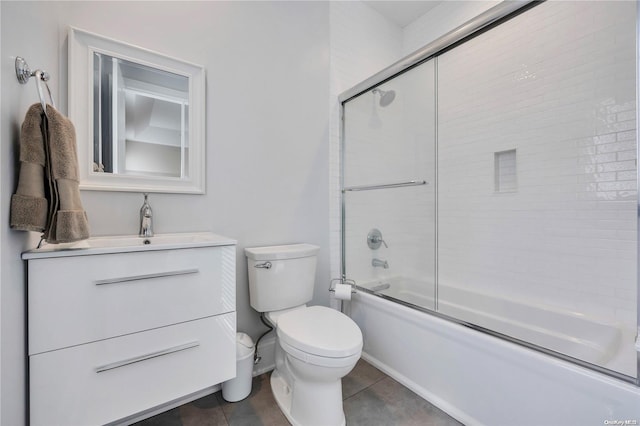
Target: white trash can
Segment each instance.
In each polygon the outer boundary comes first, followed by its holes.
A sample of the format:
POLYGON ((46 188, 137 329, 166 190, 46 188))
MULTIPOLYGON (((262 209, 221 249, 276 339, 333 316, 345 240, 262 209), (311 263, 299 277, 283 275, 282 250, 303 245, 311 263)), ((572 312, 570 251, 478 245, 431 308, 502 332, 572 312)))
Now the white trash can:
POLYGON ((244 333, 239 332, 236 336, 236 376, 235 378, 222 383, 222 395, 224 399, 229 402, 236 402, 245 398, 250 394, 252 386, 253 358, 255 348, 251 337, 244 333))

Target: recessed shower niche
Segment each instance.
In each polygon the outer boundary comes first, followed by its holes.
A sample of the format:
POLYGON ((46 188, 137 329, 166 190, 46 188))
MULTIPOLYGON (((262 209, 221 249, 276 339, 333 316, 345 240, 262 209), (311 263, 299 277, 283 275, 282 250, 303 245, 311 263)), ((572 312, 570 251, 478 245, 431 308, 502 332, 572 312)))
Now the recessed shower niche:
POLYGON ((505 151, 495 152, 494 157, 495 181, 495 191, 499 193, 517 192, 517 174, 516 149, 515 149, 505 151))

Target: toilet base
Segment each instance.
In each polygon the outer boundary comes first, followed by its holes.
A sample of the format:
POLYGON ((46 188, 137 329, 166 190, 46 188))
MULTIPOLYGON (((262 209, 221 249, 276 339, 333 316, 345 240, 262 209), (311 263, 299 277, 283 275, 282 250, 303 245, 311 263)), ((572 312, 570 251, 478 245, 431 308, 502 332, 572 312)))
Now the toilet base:
POLYGON ((292 402, 291 390, 284 379, 277 370, 274 370, 271 375, 270 383, 273 394, 278 406, 289 422, 294 426, 300 425, 291 417, 291 400, 292 402))
MULTIPOLYGON (((278 406, 289 422, 294 426, 307 426, 296 420, 292 414, 292 391, 282 374, 276 369, 271 375, 270 383, 273 394, 278 406)), ((342 415, 342 421, 334 426, 346 426, 346 422, 343 412, 342 415)))

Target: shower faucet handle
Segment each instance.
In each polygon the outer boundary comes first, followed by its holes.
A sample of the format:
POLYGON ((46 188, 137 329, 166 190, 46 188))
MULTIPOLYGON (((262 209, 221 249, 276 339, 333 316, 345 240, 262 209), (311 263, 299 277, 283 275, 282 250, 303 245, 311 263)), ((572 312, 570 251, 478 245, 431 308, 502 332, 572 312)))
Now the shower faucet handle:
MULTIPOLYGON (((380 238, 379 241, 380 242, 383 244, 384 244, 385 248, 388 248, 388 246, 384 239, 380 238)), ((371 242, 375 242, 374 243, 378 241, 378 240, 374 238, 375 239, 371 242)))
POLYGON ((370 249, 374 250, 379 248, 383 243, 386 249, 388 247, 387 243, 384 240, 381 233, 376 227, 370 230, 367 236, 367 244, 370 249))

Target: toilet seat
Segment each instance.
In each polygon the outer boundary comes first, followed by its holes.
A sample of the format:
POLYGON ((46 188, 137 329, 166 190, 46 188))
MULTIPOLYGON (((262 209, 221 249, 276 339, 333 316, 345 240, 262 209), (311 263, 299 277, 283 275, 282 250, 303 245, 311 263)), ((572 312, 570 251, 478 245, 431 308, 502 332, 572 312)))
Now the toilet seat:
POLYGON ((362 334, 356 323, 349 317, 333 309, 321 306, 313 306, 305 308, 296 309, 279 316, 277 320, 277 334, 283 349, 295 357, 312 364, 328 366, 338 366, 353 359, 357 360, 360 356, 362 348, 362 334))

